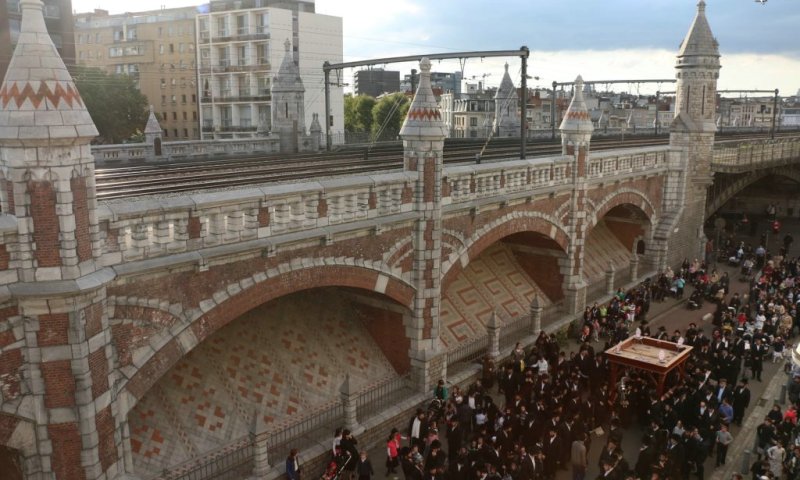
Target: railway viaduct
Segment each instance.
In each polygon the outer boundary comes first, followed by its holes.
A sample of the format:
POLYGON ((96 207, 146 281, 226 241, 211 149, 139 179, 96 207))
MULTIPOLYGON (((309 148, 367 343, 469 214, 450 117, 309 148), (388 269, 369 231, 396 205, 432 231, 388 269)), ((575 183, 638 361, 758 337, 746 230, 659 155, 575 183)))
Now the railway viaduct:
POLYGON ((620 285, 702 253, 704 214, 768 171, 795 176, 800 150, 798 139, 714 147, 714 107, 720 55, 704 14, 703 1, 678 56, 676 113, 669 146, 591 152, 592 125, 584 104, 580 76, 561 130, 563 151, 559 156, 445 168, 442 163, 444 128, 429 82, 430 62, 422 59, 420 84, 403 128, 404 168, 395 173, 313 179, 300 183, 100 203, 95 198, 94 163, 88 146, 97 131, 45 30, 40 0, 22 0, 23 24, 18 46, 0 92, 0 302, 0 458, 7 464, 21 458, 17 474, 31 479, 85 479, 142 478, 230 443, 254 430, 265 431, 336 398, 345 374, 362 385, 405 374, 409 388, 423 393, 447 373, 454 349, 487 334, 487 326, 524 317, 531 304, 552 314, 532 317, 531 331, 553 327, 558 316, 572 318, 611 281, 620 285), (715 170, 733 179, 711 199, 706 197, 715 170))

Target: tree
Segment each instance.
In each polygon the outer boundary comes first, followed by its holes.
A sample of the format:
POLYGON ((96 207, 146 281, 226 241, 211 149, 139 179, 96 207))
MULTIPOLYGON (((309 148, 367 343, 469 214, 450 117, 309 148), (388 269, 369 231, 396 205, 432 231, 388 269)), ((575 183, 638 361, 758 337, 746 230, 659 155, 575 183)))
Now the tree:
POLYGON ((99 132, 98 143, 119 143, 131 137, 138 130, 143 129, 146 124, 148 116, 148 100, 138 89, 133 79, 127 75, 109 74, 97 68, 78 66, 71 69, 74 82, 99 132))
POLYGON ((402 92, 384 96, 377 101, 372 110, 372 115, 373 121, 371 130, 373 135, 373 140, 393 140, 397 139, 400 129, 405 118, 410 104, 410 99, 402 92))
POLYGON ((349 94, 345 96, 344 112, 345 130, 349 133, 370 133, 373 122, 372 110, 376 102, 373 97, 366 95, 358 95, 354 96, 349 94))

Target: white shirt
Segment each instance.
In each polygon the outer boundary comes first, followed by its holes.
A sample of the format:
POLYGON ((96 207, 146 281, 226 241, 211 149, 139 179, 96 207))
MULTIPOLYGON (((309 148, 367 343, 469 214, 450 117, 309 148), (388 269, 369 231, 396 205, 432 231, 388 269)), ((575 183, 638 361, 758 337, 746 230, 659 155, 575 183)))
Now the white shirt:
POLYGON ((411 437, 414 438, 420 438, 421 421, 419 417, 415 417, 414 421, 412 422, 411 437))

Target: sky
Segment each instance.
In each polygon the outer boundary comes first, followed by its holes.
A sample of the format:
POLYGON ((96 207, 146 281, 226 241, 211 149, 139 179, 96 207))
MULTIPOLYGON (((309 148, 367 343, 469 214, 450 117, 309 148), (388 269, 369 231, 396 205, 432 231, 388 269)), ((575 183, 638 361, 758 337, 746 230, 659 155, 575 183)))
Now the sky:
MULTIPOLYGON (((343 17, 345 61, 408 55, 486 50, 516 50, 525 44, 531 51, 528 70, 529 86, 547 87, 554 81, 572 81, 579 73, 585 80, 674 78, 675 56, 696 12, 696 0, 505 0, 501 2, 484 0, 316 0, 316 12, 343 17)), ((800 21, 800 0, 768 0, 764 6, 752 0, 707 0, 706 16, 720 45, 722 67, 719 83, 719 89, 780 89, 782 94, 795 95, 800 87, 800 43, 797 32, 800 21)), ((515 84, 519 85, 520 59, 512 58, 469 59, 464 66, 464 76, 471 81, 483 80, 487 86, 499 85, 506 61, 515 84)), ((103 7, 114 13, 125 12, 127 3, 119 0, 73 0, 73 8, 77 13, 103 7)), ((202 2, 186 0, 138 0, 134 5, 139 10, 197 5, 202 2)), ((616 87, 634 93, 650 93, 672 89, 666 84, 630 85, 616 87)), ((434 62, 434 71, 459 71, 461 67, 457 60, 434 62)), ((417 65, 406 63, 384 66, 406 73, 417 65)), ((352 84, 353 70, 343 71, 343 81, 352 84)))

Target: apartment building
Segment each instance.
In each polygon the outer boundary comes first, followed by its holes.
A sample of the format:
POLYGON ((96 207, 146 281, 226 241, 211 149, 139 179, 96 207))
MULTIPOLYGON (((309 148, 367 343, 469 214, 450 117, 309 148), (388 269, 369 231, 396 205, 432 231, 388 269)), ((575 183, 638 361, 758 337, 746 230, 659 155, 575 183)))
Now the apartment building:
MULTIPOLYGON (((313 1, 226 0, 211 2, 209 11, 198 15, 196 19, 198 66, 197 77, 200 107, 201 135, 202 139, 247 138, 272 132, 273 105, 272 92, 273 79, 285 56, 284 44, 288 41, 304 89, 304 121, 299 122, 299 127, 310 126, 315 114, 325 120, 324 89, 322 64, 326 61, 333 63, 342 62, 342 18, 315 14, 313 1)), ((343 136, 344 124, 342 87, 334 84, 331 88, 331 115, 328 119, 334 143, 343 136)))
MULTIPOLYGON (((66 65, 69 66, 75 62, 75 52, 73 38, 73 20, 71 0, 43 0, 45 23, 52 40, 66 65)), ((21 20, 22 13, 19 0, 0 0, 0 81, 4 78, 20 32, 21 20)))
POLYGON ((131 75, 137 83, 141 92, 145 95, 159 117, 165 141, 191 140, 200 138, 199 104, 196 72, 195 25, 196 7, 187 7, 111 15, 107 11, 98 9, 91 13, 84 13, 75 15, 75 39, 77 60, 78 64, 102 69, 110 73, 131 75))

